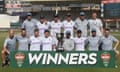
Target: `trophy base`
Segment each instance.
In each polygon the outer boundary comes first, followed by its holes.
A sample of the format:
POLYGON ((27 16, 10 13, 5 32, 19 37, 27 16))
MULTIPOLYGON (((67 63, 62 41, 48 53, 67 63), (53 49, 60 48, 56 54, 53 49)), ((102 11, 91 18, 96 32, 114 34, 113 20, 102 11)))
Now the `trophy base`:
POLYGON ((63 48, 59 48, 58 47, 57 52, 63 52, 65 50, 63 48))

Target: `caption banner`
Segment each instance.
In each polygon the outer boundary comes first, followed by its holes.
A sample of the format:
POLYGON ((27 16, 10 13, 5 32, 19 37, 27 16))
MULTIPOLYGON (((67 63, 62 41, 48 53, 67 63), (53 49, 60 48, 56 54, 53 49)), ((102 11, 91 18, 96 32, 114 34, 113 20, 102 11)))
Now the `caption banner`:
POLYGON ((13 51, 12 53, 11 51, 10 58, 10 66, 14 68, 56 68, 54 67, 59 68, 94 68, 95 67, 100 68, 114 68, 115 66, 115 55, 114 51, 98 51, 100 52, 96 51, 84 51, 86 52, 81 51, 65 52, 57 52, 41 51, 13 51))

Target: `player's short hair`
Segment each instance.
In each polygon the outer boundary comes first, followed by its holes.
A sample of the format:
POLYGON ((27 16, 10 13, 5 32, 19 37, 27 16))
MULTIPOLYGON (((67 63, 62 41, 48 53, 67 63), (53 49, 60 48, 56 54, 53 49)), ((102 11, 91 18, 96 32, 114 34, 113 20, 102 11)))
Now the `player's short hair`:
POLYGON ((106 31, 110 31, 110 29, 108 28, 103 29, 106 31))
POLYGON ((96 14, 97 16, 97 12, 92 12, 92 14, 96 14))
POLYGON ((77 30, 77 33, 82 33, 82 31, 81 30, 77 30))
POLYGON ((44 19, 46 17, 41 15, 40 18, 40 19, 44 19))
POLYGON ((39 32, 39 29, 35 29, 34 32, 39 32))
POLYGON ((46 33, 46 32, 50 33, 51 32, 47 29, 43 32, 46 33))
POLYGON ((22 28, 21 31, 26 31, 26 29, 24 28, 22 28))
POLYGON ((59 17, 59 15, 57 14, 55 14, 54 17, 55 18, 59 17))

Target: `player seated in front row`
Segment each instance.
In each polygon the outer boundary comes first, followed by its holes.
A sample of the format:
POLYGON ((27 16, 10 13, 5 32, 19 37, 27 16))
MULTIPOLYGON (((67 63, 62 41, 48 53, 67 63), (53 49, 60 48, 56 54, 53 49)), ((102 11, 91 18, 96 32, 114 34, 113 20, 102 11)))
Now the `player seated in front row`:
POLYGON ((3 67, 9 64, 9 57, 10 51, 15 51, 16 49, 16 37, 14 36, 14 32, 11 28, 9 31, 9 37, 6 38, 3 46, 2 53, 2 62, 3 60, 2 67, 3 67))
MULTIPOLYGON (((110 30, 109 29, 105 29, 104 32, 104 34, 101 38, 101 47, 103 51, 115 51, 116 57, 116 61, 118 59, 119 55, 119 51, 117 49, 119 45, 119 40, 114 37, 115 36, 110 35, 110 30), (113 47, 114 42, 115 44, 113 47)), ((115 67, 118 68, 117 64, 115 67)))
POLYGON ((85 40, 86 44, 86 47, 88 44, 88 50, 91 51, 99 51, 100 43, 100 36, 97 36, 96 33, 96 29, 92 29, 91 32, 91 36, 88 36, 86 42, 85 40))
POLYGON ((74 48, 74 41, 75 40, 71 39, 71 35, 70 31, 66 31, 66 35, 64 36, 66 36, 63 43, 63 47, 65 51, 72 51, 74 48))
POLYGON ((104 34, 101 38, 101 43, 102 47, 101 45, 102 49, 102 50, 106 51, 110 51, 114 50, 116 54, 116 58, 118 58, 119 54, 119 51, 117 49, 119 45, 119 40, 114 37, 115 36, 110 35, 110 30, 109 29, 105 29, 104 32, 104 34), (115 43, 115 44, 113 48, 113 43, 115 43))
POLYGON ((39 35, 39 29, 35 29, 34 31, 34 35, 30 37, 30 51, 40 51, 41 50, 40 46, 41 48, 41 37, 39 35))
POLYGON ((41 42, 42 51, 56 51, 56 44, 54 40, 50 35, 50 31, 49 30, 45 30, 44 35, 44 37, 42 37, 41 42))
POLYGON ((74 38, 75 46, 75 51, 85 51, 85 43, 86 37, 82 37, 82 31, 81 30, 77 30, 77 37, 74 38))
POLYGON ((17 38, 18 46, 18 50, 21 51, 28 51, 29 47, 29 41, 30 43, 28 36, 27 38, 26 29, 24 28, 22 29, 21 30, 21 35, 19 35, 15 38, 17 38))

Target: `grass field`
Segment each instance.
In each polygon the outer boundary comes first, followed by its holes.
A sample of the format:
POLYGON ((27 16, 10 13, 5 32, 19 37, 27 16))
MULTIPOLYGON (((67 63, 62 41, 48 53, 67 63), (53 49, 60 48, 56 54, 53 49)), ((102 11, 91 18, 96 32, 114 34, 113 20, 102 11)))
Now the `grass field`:
MULTIPOLYGON (((3 68, 0 66, 0 72, 120 72, 120 56, 117 62, 118 68, 26 68, 28 69, 22 68, 13 68, 7 67, 3 68)), ((7 35, 8 35, 7 32, 0 32, 0 51, 1 51, 4 40, 7 35)), ((115 33, 111 33, 114 34, 120 41, 120 32, 113 32, 115 33)), ((0 65, 2 63, 1 57, 0 59, 0 65)), ((119 47, 119 52, 120 50, 120 45, 119 47)))

